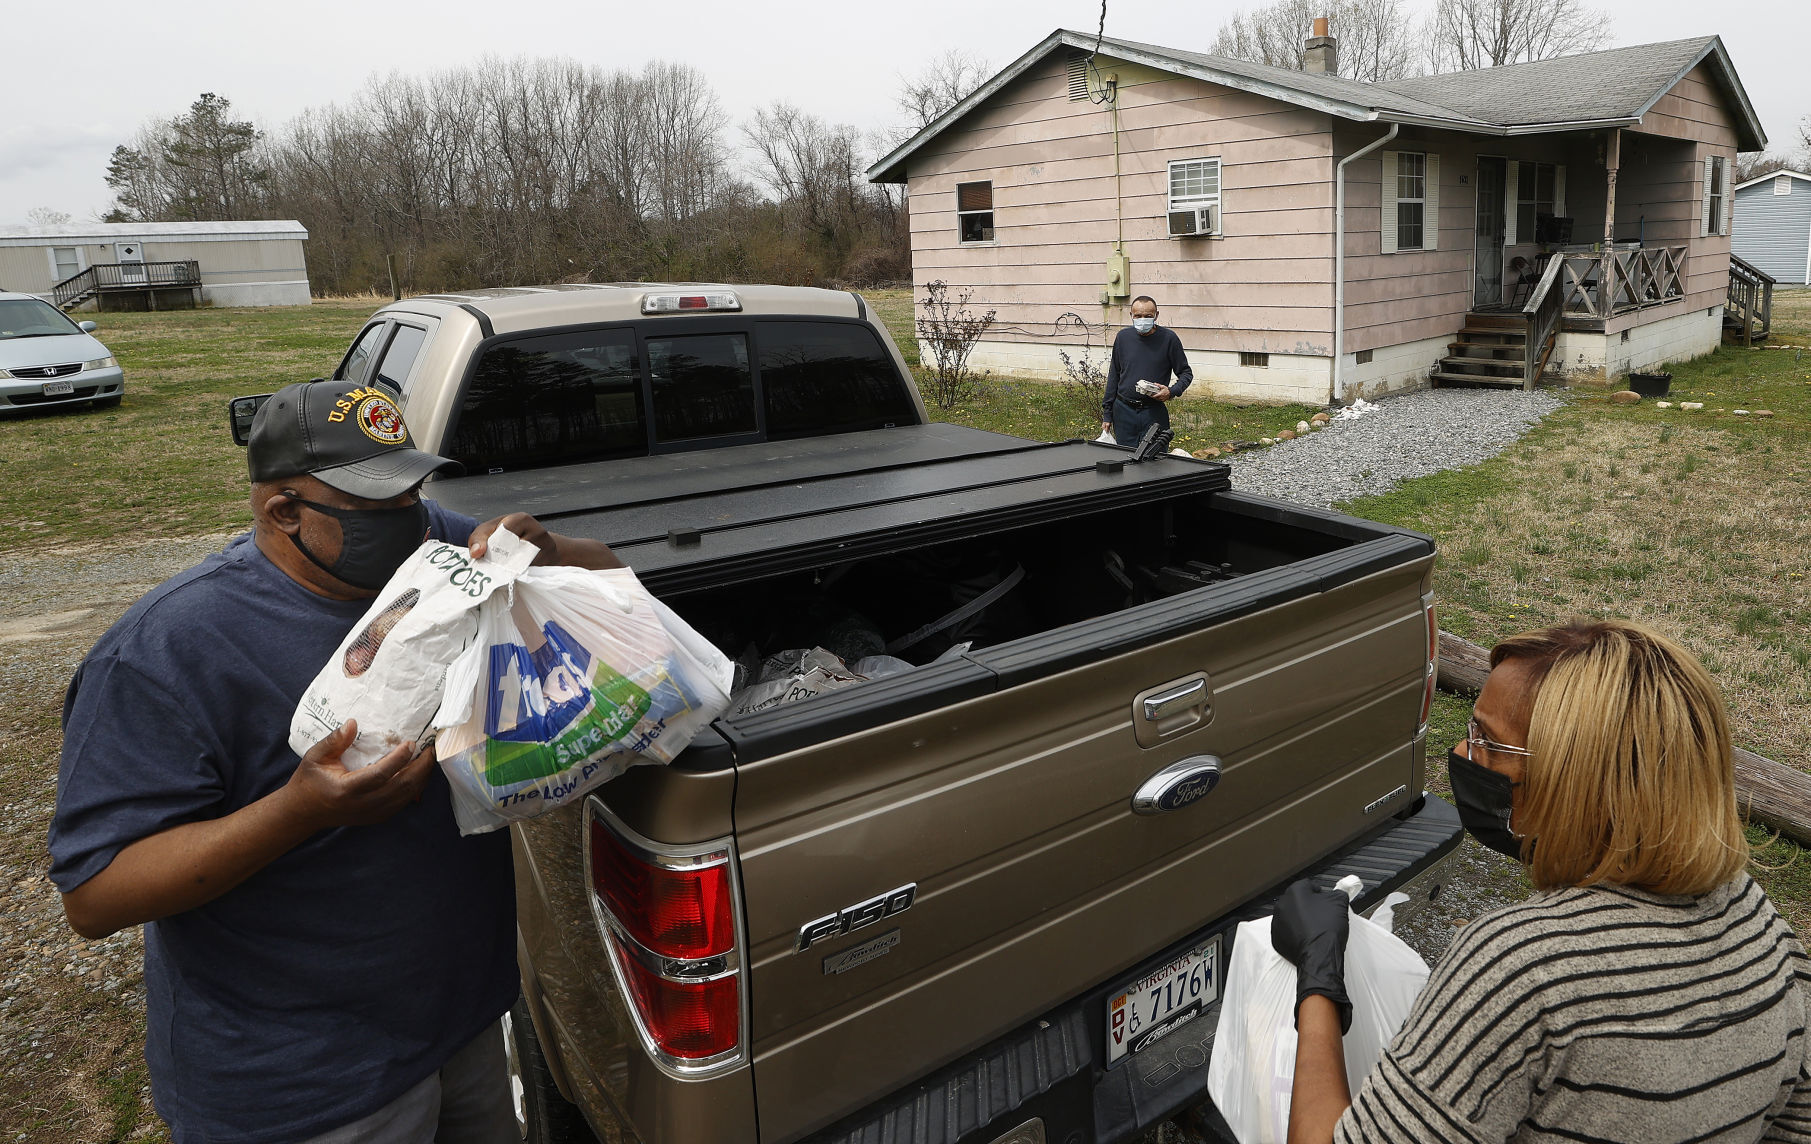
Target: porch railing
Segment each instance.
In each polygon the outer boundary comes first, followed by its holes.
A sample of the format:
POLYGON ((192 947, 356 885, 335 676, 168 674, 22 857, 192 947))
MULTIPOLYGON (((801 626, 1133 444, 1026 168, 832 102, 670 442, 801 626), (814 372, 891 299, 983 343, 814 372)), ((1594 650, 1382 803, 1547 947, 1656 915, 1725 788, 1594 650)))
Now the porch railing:
POLYGON ((1556 255, 1553 261, 1563 264, 1560 279, 1565 315, 1603 318, 1683 299, 1687 246, 1680 245, 1611 250, 1607 261, 1602 253, 1584 252, 1556 255), (1602 280, 1608 270, 1608 283, 1602 280))
POLYGON ((197 259, 135 263, 96 264, 55 284, 53 288, 53 303, 62 308, 77 303, 94 294, 105 291, 198 286, 201 282, 197 259))
POLYGON ((1730 257, 1729 281, 1725 312, 1726 324, 1740 324, 1744 346, 1751 346, 1757 337, 1764 340, 1770 334, 1772 290, 1777 280, 1732 253, 1730 257))
POLYGON ((1524 349, 1524 390, 1534 390, 1554 347, 1563 315, 1564 294, 1558 285, 1564 261, 1557 257, 1549 260, 1541 278, 1533 289, 1523 311, 1527 327, 1524 349))

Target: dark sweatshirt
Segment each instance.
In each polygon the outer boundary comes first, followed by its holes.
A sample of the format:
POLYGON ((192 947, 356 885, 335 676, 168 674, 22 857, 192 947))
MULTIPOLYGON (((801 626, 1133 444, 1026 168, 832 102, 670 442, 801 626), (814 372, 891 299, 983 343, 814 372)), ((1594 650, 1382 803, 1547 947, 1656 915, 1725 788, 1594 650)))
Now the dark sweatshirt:
POLYGON ((1129 326, 1122 328, 1115 337, 1107 374, 1107 386, 1102 408, 1102 422, 1111 422, 1113 404, 1116 398, 1134 409, 1142 409, 1152 402, 1136 393, 1136 383, 1141 380, 1168 386, 1173 397, 1180 396, 1192 381, 1193 375, 1179 337, 1171 330, 1160 325, 1143 337, 1129 326))

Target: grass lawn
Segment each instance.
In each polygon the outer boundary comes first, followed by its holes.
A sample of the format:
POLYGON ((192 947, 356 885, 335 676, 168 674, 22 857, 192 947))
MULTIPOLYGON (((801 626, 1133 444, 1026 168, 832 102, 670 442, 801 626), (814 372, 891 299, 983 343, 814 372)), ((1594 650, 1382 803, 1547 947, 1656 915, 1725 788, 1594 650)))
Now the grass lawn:
MULTIPOLYGON (((32 412, 0 420, 0 552, 134 535, 172 537, 237 530, 249 525, 244 454, 230 442, 225 403, 233 396, 270 392, 290 382, 330 374, 366 317, 383 303, 375 299, 318 301, 309 307, 222 309, 98 316, 100 337, 125 367, 127 390, 117 409, 32 412)), ((954 409, 940 410, 927 401, 933 417, 1040 440, 1097 436, 1100 427, 1094 401, 1059 384, 991 378, 954 409)), ((1274 434, 1313 413, 1308 406, 1238 406, 1191 398, 1175 406, 1176 445, 1191 449, 1274 434)), ((868 295, 911 365, 918 363, 908 290, 868 295)))
POLYGON ((225 408, 230 397, 273 391, 285 384, 330 373, 377 300, 315 302, 314 306, 96 315, 99 337, 122 363, 127 387, 122 406, 109 410, 48 410, 0 418, 0 551, 129 535, 182 536, 236 529, 250 524, 244 453, 232 444, 225 408))
MULTIPOLYGON (((1602 395, 1586 395, 1556 412, 1508 452, 1474 467, 1411 480, 1388 494, 1347 502, 1344 511, 1429 532, 1441 543, 1435 583, 1443 627, 1485 646, 1516 632, 1562 621, 1576 614, 1632 618, 1673 635, 1700 656, 1718 680, 1731 709, 1737 744, 1801 769, 1811 770, 1811 548, 1804 543, 1805 493, 1811 479, 1811 350, 1726 348, 1700 361, 1675 365, 1672 401, 1702 400, 1703 412, 1610 404, 1602 395), (1737 409, 1774 411, 1770 419, 1734 415, 1737 409)), ((1773 843, 1756 860, 1785 869, 1757 872, 1801 933, 1811 921, 1811 858, 1798 859, 1791 843, 1773 843)), ((1440 751, 1461 735, 1469 704, 1444 696, 1435 708, 1434 741, 1440 751)), ((1430 767, 1430 779, 1444 785, 1443 767, 1430 767)))

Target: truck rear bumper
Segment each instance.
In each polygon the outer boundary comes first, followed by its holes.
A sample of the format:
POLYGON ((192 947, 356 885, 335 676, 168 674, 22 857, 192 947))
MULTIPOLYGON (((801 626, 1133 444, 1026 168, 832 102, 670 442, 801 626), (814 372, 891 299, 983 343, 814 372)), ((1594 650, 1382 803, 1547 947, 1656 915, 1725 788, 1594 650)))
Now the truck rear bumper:
MULTIPOLYGON (((1106 1068, 1103 1018, 1106 996, 1118 980, 1102 986, 812 1137, 812 1144, 986 1144, 996 1141, 1113 1144, 1206 1099, 1208 1067, 1219 1013, 1217 1002, 1197 1020, 1112 1068, 1106 1068)), ((1456 809, 1428 794, 1411 815, 1393 821, 1386 829, 1339 851, 1306 874, 1325 886, 1354 873, 1365 883, 1354 908, 1363 913, 1380 904, 1387 893, 1402 890, 1412 895, 1399 917, 1426 902, 1444 881, 1444 863, 1463 836, 1456 809)), ((1195 946, 1215 933, 1225 933, 1225 957, 1229 959, 1236 923, 1266 914, 1287 882, 1197 932, 1151 960, 1158 963, 1195 946)))

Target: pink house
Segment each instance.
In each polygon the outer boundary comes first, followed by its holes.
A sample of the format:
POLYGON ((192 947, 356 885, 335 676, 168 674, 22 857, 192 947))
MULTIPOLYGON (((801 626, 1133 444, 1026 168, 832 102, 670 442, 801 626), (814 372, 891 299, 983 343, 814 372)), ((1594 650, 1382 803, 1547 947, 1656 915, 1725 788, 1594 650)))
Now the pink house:
POLYGON ((870 180, 908 184, 915 285, 940 279, 998 317, 971 360, 1001 373, 1061 377, 1058 350, 1082 347, 1071 313, 1097 329, 1124 324, 1131 298, 1150 293, 1189 351, 1198 381, 1193 393, 1318 403, 1435 384, 1530 386, 1543 374, 1599 379, 1708 352, 1720 342, 1729 277, 1730 175, 1737 152, 1763 149, 1766 136, 1718 37, 1635 46, 1527 64, 1374 84, 1338 76, 1334 40, 1310 39, 1302 72, 1107 38, 1059 29, 868 171, 870 180))

